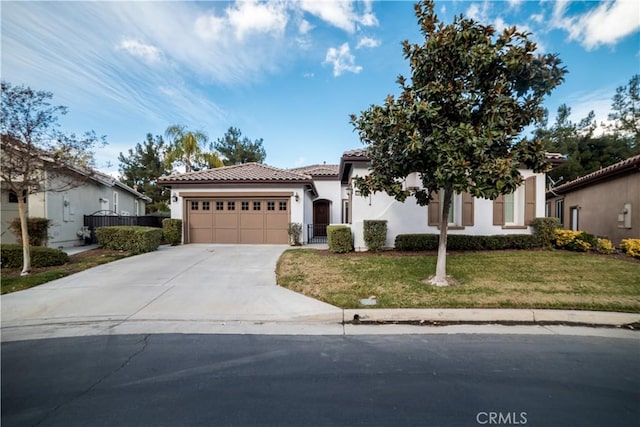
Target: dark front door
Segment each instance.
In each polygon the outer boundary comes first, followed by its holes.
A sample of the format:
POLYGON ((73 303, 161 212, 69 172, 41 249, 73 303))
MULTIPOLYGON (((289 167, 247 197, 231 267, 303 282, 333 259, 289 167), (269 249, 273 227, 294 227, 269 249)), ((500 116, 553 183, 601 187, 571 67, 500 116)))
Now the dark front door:
POLYGON ((326 227, 330 222, 330 205, 329 201, 325 200, 319 200, 314 202, 313 211, 314 236, 326 236, 326 227))

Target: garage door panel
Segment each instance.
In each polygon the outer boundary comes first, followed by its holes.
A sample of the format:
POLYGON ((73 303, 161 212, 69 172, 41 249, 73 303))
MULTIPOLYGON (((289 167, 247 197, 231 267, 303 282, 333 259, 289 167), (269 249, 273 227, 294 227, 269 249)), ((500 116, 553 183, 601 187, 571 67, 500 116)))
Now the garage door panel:
POLYGON ((196 243, 288 244, 289 240, 287 231, 290 218, 289 199, 270 199, 240 198, 213 199, 206 200, 187 200, 189 228, 189 242, 196 243), (197 209, 192 208, 197 205, 197 209))

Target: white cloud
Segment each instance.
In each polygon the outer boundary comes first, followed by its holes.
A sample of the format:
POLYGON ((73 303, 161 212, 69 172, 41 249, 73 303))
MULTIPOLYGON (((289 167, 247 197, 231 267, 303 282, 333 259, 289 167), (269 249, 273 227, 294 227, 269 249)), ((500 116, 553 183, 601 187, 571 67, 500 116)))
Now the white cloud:
POLYGON ((376 39, 364 36, 358 42, 356 46, 356 49, 365 48, 372 48, 377 47, 380 45, 380 41, 376 39))
POLYGON ((362 71, 362 67, 355 64, 355 57, 350 53, 350 49, 348 43, 343 43, 340 47, 336 48, 332 47, 328 49, 325 59, 325 64, 331 64, 333 67, 333 74, 336 78, 346 72, 350 72, 358 74, 362 71))
POLYGON ((148 44, 145 44, 137 40, 125 38, 121 42, 117 47, 119 49, 124 50, 134 56, 139 57, 150 63, 154 63, 160 61, 162 54, 160 50, 156 47, 148 44))
POLYGON ((602 3, 582 15, 566 16, 567 8, 567 2, 559 2, 555 4, 551 27, 563 29, 569 33, 569 40, 576 40, 588 50, 592 50, 602 45, 614 45, 622 39, 640 30, 640 3, 633 0, 616 0, 602 3))
POLYGON ((241 40, 247 35, 252 33, 282 35, 288 21, 288 14, 283 4, 275 2, 259 3, 255 0, 247 0, 237 2, 226 10, 226 14, 231 25, 234 28, 236 37, 241 40))
POLYGON ((508 0, 509 7, 513 9, 516 9, 520 7, 520 6, 523 2, 523 0, 508 0))
POLYGON ((312 72, 306 72, 308 73, 304 73, 303 76, 304 78, 308 78, 310 79, 315 77, 315 74, 312 72))
POLYGON ((354 2, 348 1, 330 1, 304 0, 302 1, 293 3, 303 11, 319 18, 328 23, 349 33, 355 33, 357 24, 364 26, 374 26, 378 24, 377 19, 372 11, 372 5, 370 1, 360 2, 356 4, 364 6, 364 11, 359 15, 354 9, 354 2))
POLYGON ((307 34, 311 29, 312 31, 313 27, 307 20, 303 19, 302 19, 298 27, 298 30, 300 34, 307 34))
POLYGON ((534 22, 538 24, 542 24, 543 23, 545 18, 543 13, 540 13, 536 14, 532 14, 530 17, 530 19, 534 22))
POLYGON ((295 167, 300 167, 305 165, 306 164, 306 160, 305 157, 301 156, 297 158, 294 163, 295 167))

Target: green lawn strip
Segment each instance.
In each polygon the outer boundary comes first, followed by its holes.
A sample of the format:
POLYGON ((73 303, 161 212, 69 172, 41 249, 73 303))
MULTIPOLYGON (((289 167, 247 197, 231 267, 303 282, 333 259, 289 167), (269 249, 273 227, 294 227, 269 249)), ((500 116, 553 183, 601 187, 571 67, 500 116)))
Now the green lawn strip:
POLYGON ((286 251, 278 265, 278 283, 296 291, 344 308, 360 308, 360 299, 376 295, 379 308, 543 308, 597 310, 640 312, 640 264, 599 255, 558 251, 508 251, 456 253, 448 255, 448 273, 460 282, 460 286, 438 288, 424 284, 422 280, 435 273, 435 255, 387 254, 353 254, 343 255, 322 253, 311 250, 286 251), (323 278, 324 273, 330 278, 323 278))
POLYGON ((68 271, 62 270, 52 270, 44 272, 16 278, 3 278, 1 281, 1 294, 4 294, 18 291, 30 288, 54 280, 64 277, 70 274, 68 271))
MULTIPOLYGON (((34 272, 27 276, 13 277, 7 277, 4 273, 0 285, 0 294, 5 294, 30 288, 36 286, 100 265, 115 261, 129 256, 126 252, 119 254, 100 255, 83 258, 78 261, 72 260, 65 265, 38 269, 41 271, 34 272)), ((3 269, 3 273, 7 270, 3 269)))

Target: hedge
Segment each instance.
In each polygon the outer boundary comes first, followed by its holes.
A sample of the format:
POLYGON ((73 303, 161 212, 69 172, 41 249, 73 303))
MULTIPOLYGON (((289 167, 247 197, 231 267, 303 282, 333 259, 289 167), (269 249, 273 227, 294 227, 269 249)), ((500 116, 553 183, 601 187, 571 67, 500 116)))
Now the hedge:
POLYGON ((350 227, 342 225, 331 225, 327 227, 328 245, 330 251, 336 253, 343 253, 351 251, 353 247, 352 242, 352 236, 350 227))
POLYGON ((162 220, 163 232, 165 241, 173 246, 178 245, 182 243, 182 219, 173 219, 167 218, 162 220))
MULTIPOLYGON (((29 217, 27 220, 27 228, 29 236, 29 242, 30 246, 45 246, 48 239, 48 229, 51 224, 51 220, 46 218, 36 217, 29 217)), ((9 228, 16 237, 18 243, 21 243, 22 239, 20 218, 16 216, 9 224, 9 228)))
MULTIPOLYGON (((69 259, 68 255, 64 252, 60 250, 41 246, 32 246, 30 249, 32 267, 45 267, 65 264, 69 259)), ((23 247, 19 244, 0 244, 0 261, 3 268, 19 268, 23 266, 23 247)))
MULTIPOLYGON (((535 235, 523 234, 497 235, 486 236, 466 235, 460 235, 456 234, 447 236, 447 249, 460 251, 471 250, 494 250, 517 249, 530 249, 540 247, 538 239, 535 235)), ((439 235, 435 234, 399 234, 395 240, 395 249, 403 251, 413 251, 438 250, 439 235)))
POLYGON ((375 252, 381 250, 386 245, 387 224, 387 220, 364 220, 363 230, 364 234, 364 240, 368 250, 375 252))
POLYGON ((534 230, 534 233, 541 247, 548 249, 553 248, 556 237, 555 231, 561 227, 561 224, 558 218, 548 217, 539 217, 541 218, 536 218, 530 223, 534 230))
POLYGON ((623 239, 621 242, 620 247, 623 253, 627 254, 629 256, 640 259, 640 239, 623 239))
POLYGON ((132 254, 138 254, 157 250, 163 238, 163 232, 160 228, 137 226, 110 226, 108 227, 100 227, 96 229, 96 235, 100 246, 106 249, 119 250, 125 250, 132 254))

